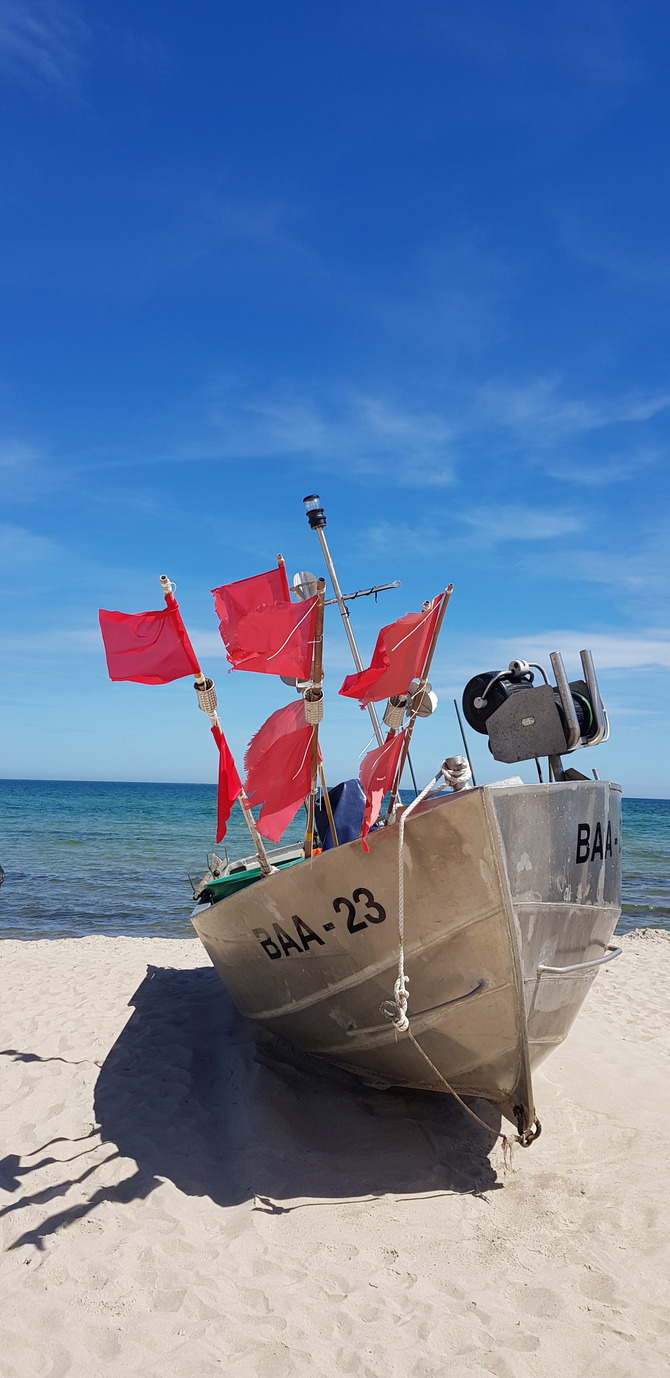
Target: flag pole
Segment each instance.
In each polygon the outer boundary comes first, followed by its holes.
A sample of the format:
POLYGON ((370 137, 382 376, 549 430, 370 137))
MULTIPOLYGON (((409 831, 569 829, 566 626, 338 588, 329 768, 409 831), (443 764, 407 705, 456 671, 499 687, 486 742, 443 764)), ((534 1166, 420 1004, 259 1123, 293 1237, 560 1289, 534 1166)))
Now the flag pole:
POLYGON ((322 763, 319 766, 319 774, 324 804, 330 829, 333 846, 338 847, 339 841, 330 798, 328 793, 324 769, 322 763))
POLYGON ((311 783, 304 851, 306 859, 312 856, 315 824, 315 807, 319 759, 318 726, 323 717, 323 691, 321 687, 323 676, 323 634, 325 587, 325 580, 321 577, 317 583, 317 600, 314 650, 310 685, 304 693, 305 713, 307 722, 312 724, 312 734, 310 746, 311 783))
POLYGON ((286 571, 284 558, 282 554, 278 552, 277 559, 277 564, 282 580, 287 601, 290 601, 290 590, 288 584, 288 577, 286 571))
POLYGON ((445 590, 442 596, 442 601, 435 627, 428 649, 418 688, 412 697, 418 706, 412 712, 407 726, 405 730, 405 737, 387 813, 387 819, 392 817, 395 811, 403 770, 408 757, 411 738, 418 714, 418 710, 428 679, 430 668, 446 611, 453 589, 452 583, 445 590))
MULTIPOLYGON (((198 698, 198 704, 208 716, 212 726, 222 730, 217 711, 217 701, 213 680, 206 678, 198 663, 198 672, 194 674, 194 684, 198 698)), ((259 859, 261 874, 265 876, 273 873, 274 869, 269 859, 262 839, 259 833, 244 790, 237 797, 259 859)), ((172 584, 167 575, 160 575, 160 584, 168 607, 177 606, 172 584)))

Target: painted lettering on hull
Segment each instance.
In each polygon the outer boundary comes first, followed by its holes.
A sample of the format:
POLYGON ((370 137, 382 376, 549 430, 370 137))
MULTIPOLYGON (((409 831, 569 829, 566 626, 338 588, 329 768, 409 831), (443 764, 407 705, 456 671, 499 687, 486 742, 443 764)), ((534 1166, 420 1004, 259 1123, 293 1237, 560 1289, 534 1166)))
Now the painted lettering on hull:
POLYGON ((603 835, 603 826, 599 820, 594 827, 588 823, 579 823, 577 831, 575 862, 579 864, 595 860, 603 861, 607 856, 612 857, 614 848, 618 847, 619 841, 617 836, 613 837, 611 821, 607 823, 606 831, 603 835))
MULTIPOLYGON (((263 928, 253 928, 253 934, 270 959, 276 960, 296 953, 301 956, 310 951, 310 945, 324 946, 326 940, 298 915, 292 915, 291 920, 295 931, 295 935, 278 923, 272 923, 272 933, 263 928)), ((382 905, 376 901, 371 891, 362 886, 353 890, 352 899, 342 896, 336 897, 332 902, 333 911, 341 919, 346 918, 346 929, 349 934, 362 932, 371 924, 375 925, 384 922, 387 913, 382 905)), ((322 924, 324 934, 333 931, 337 925, 333 921, 322 924)))

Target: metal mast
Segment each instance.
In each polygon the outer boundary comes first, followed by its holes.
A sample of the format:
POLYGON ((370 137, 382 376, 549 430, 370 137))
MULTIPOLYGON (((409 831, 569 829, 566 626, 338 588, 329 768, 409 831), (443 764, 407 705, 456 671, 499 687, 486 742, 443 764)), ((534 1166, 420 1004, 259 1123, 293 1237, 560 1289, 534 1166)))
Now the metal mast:
MULTIPOLYGON (((364 668, 352 627, 348 610, 339 583, 325 535, 326 518, 318 495, 308 495, 304 500, 305 507, 310 526, 317 533, 335 596, 340 612, 356 669, 361 672, 364 668)), ((378 744, 382 745, 385 740, 374 704, 368 704, 367 708, 378 744)))

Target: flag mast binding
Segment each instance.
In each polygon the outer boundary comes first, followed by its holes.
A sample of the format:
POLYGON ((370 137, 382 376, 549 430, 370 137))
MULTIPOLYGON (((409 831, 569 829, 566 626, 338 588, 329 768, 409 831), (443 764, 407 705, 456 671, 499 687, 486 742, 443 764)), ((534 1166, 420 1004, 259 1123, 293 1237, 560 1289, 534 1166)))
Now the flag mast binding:
MULTIPOLYGON (((221 732, 221 726, 217 711, 218 704, 214 681, 203 674, 199 666, 198 673, 194 675, 194 686, 198 699, 198 707, 208 715, 212 728, 221 732)), ((238 800, 258 856, 262 875, 267 876, 275 871, 269 860, 263 841, 259 833, 245 794, 242 787, 238 800)), ((176 602, 173 591, 173 584, 166 575, 160 575, 160 582, 167 606, 173 606, 176 602)))

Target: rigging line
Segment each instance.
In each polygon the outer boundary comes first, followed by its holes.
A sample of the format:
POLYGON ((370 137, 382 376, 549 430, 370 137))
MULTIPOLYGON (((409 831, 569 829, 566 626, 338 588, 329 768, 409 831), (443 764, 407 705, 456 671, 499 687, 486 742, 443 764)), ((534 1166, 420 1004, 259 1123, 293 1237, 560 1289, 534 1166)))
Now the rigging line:
MULTIPOLYGON (((424 617, 417 625, 417 626, 410 630, 405 637, 400 640, 392 649, 395 651, 401 647, 410 637, 420 630, 423 625, 430 617, 436 609, 435 606, 435 600, 433 600, 433 604, 424 617)), ((442 597, 442 595, 438 595, 438 599, 442 597)))
POLYGON ((304 765, 307 755, 311 748, 314 734, 316 730, 316 725, 313 725, 309 740, 306 747, 303 757, 297 770, 291 778, 294 780, 298 777, 304 765))
MULTIPOLYGON (((314 610, 314 605, 305 614, 291 631, 283 643, 274 654, 267 657, 268 662, 280 654, 291 638, 300 627, 305 620, 309 617, 314 610)), ((314 642, 310 644, 315 644, 314 642)))

